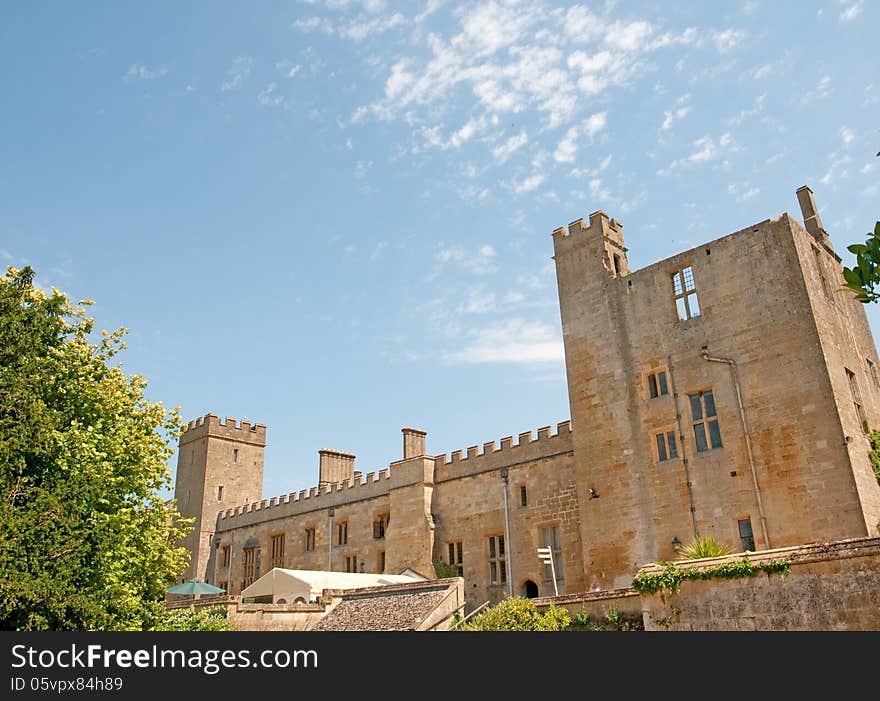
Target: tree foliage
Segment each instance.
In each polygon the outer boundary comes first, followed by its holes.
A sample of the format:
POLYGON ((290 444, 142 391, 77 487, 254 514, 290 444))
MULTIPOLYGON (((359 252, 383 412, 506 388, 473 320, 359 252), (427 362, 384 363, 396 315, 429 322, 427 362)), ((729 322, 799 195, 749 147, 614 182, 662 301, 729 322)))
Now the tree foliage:
POLYGON ((567 628, 571 622, 571 616, 565 608, 553 605, 545 612, 539 612, 532 600, 521 597, 511 597, 484 611, 460 626, 455 630, 478 631, 558 631, 567 628))
POLYGON ((57 289, 48 294, 33 286, 34 270, 10 268, 0 280, 0 629, 51 629, 116 630, 149 628, 156 621, 158 601, 186 564, 187 551, 174 545, 187 526, 158 493, 171 484, 167 462, 173 452, 168 440, 179 435, 181 423, 176 409, 167 413, 161 403, 150 403, 144 398, 145 381, 140 375, 126 376, 118 365, 111 367, 108 362, 124 347, 125 329, 102 333, 100 342, 91 342, 94 320, 86 316, 87 299, 75 305, 57 289))
POLYGON ((855 244, 848 246, 847 250, 856 255, 856 263, 853 268, 843 267, 843 273, 847 288, 853 291, 860 302, 865 303, 877 301, 880 297, 880 221, 876 221, 873 234, 869 233, 865 244, 855 244))
POLYGON ((874 429, 870 430, 868 435, 870 444, 869 457, 873 471, 879 484, 880 482, 880 430, 874 429))

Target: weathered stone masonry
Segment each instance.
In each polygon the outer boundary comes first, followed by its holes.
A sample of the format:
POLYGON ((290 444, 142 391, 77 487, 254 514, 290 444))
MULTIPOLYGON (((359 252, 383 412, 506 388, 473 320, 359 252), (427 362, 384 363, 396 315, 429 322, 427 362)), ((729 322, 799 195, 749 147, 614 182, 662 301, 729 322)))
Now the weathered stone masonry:
POLYGON ((559 594, 626 587, 641 564, 674 557, 673 543, 687 541, 696 533, 713 535, 738 550, 750 543, 757 550, 878 534, 880 489, 869 465, 864 425, 880 424, 880 365, 863 307, 842 289, 841 265, 823 228, 808 187, 798 190, 805 228, 785 213, 636 271, 629 270, 622 225, 599 211, 552 232, 572 420, 550 427, 440 456, 426 455, 426 432, 403 428, 403 458, 376 473, 360 474, 351 453, 320 450, 319 487, 261 501, 264 428, 209 415, 190 424, 180 441, 176 496, 182 514, 198 517, 197 530, 186 543, 194 558, 188 575, 224 584, 232 594, 277 563, 290 568, 399 572, 408 567, 431 577, 437 559, 461 566, 469 607, 507 595, 509 575, 514 594, 551 595, 554 589, 534 551, 548 538, 561 546, 559 594), (505 535, 504 503, 506 469, 511 535, 501 555, 498 538, 505 535))

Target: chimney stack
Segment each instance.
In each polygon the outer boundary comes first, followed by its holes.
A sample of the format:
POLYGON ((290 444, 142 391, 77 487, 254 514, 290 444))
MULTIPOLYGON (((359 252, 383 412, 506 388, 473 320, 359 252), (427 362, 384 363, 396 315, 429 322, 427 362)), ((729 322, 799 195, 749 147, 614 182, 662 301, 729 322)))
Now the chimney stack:
POLYGON ((426 432, 424 431, 408 427, 402 428, 403 438, 403 445, 404 451, 403 458, 408 459, 414 457, 426 455, 426 432))
POLYGON ((827 234, 823 228, 821 219, 817 210, 812 191, 808 186, 804 185, 797 189, 796 193, 804 221, 805 228, 811 235, 820 240, 827 240, 827 234))
POLYGON ((325 449, 319 450, 319 487, 323 488, 324 486, 338 484, 346 480, 353 480, 355 472, 354 467, 355 455, 335 450, 325 449))

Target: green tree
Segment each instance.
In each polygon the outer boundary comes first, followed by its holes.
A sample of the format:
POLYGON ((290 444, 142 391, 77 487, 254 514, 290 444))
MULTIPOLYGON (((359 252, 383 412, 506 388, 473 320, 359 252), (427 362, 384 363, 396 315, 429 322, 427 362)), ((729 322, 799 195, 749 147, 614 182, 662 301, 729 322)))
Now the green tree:
POLYGON ((171 485, 167 462, 173 452, 168 440, 178 436, 181 424, 177 411, 166 412, 161 403, 150 403, 144 398, 145 381, 140 375, 126 376, 118 365, 111 367, 108 362, 123 348, 124 329, 103 333, 100 342, 91 342, 94 320, 86 316, 87 299, 75 305, 57 289, 47 294, 33 285, 34 270, 10 268, 0 280, 0 628, 8 630, 63 629, 94 630, 137 630, 153 626, 166 588, 186 566, 186 551, 174 545, 190 524, 179 519, 174 508, 160 497, 160 490, 171 485))
POLYGON ((876 479, 880 485, 880 430, 873 429, 870 430, 868 435, 870 443, 869 457, 876 479))
POLYGON ((856 255, 856 263, 853 268, 843 267, 843 273, 847 288, 853 291, 860 302, 865 303, 877 301, 880 297, 880 221, 876 221, 873 234, 869 233, 865 244, 855 244, 848 246, 847 250, 856 255))
POLYGON ((538 611, 533 601, 522 597, 511 597, 486 610, 454 630, 479 631, 558 631, 567 628, 571 623, 571 617, 567 609, 553 605, 544 613, 538 611))

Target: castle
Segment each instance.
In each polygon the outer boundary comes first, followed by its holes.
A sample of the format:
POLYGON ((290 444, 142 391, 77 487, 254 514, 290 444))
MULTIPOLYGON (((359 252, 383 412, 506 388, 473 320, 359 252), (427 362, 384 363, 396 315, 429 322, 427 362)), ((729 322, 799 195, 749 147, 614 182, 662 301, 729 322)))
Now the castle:
POLYGON ((697 534, 711 535, 739 550, 758 550, 878 534, 880 490, 868 457, 867 427, 880 424, 880 364, 863 307, 843 287, 841 260, 834 252, 808 186, 797 190, 804 226, 785 213, 638 270, 629 270, 621 224, 600 211, 552 232, 572 420, 442 455, 428 454, 425 431, 404 427, 402 457, 380 471, 364 475, 355 469, 355 455, 333 450, 319 450, 319 484, 309 490, 262 499, 262 470, 267 427, 209 414, 190 423, 180 438, 175 496, 180 513, 197 521, 185 544, 193 556, 185 577, 199 577, 236 594, 272 567, 398 574, 408 568, 432 577, 438 560, 462 574, 469 608, 510 595, 543 596, 558 594, 626 587, 641 564, 676 558, 676 547, 697 534), (552 547, 553 567, 537 557, 537 547, 552 547))

